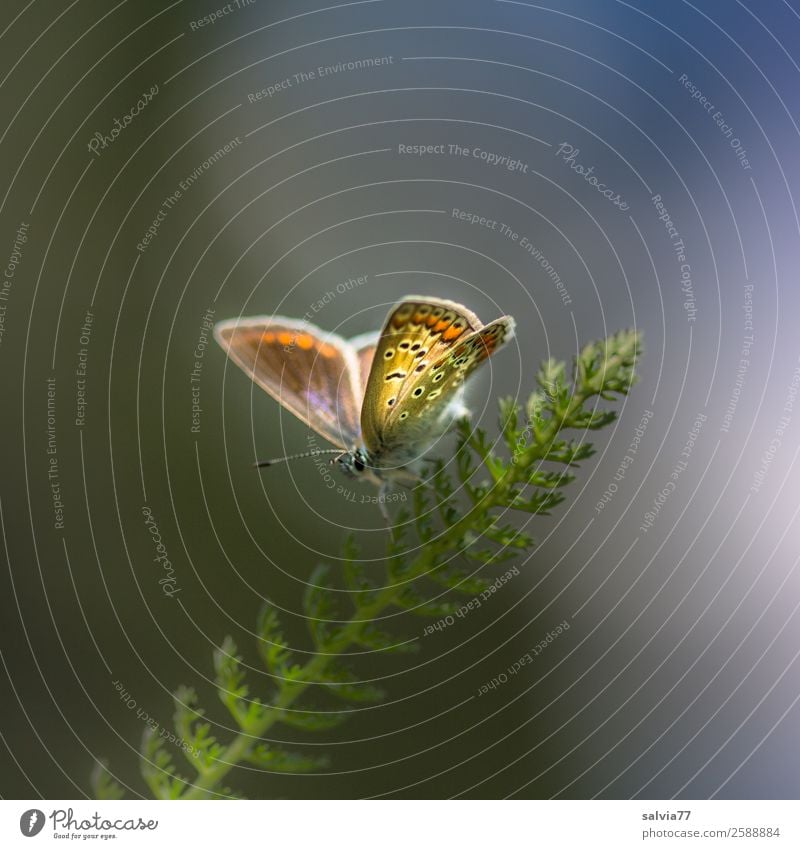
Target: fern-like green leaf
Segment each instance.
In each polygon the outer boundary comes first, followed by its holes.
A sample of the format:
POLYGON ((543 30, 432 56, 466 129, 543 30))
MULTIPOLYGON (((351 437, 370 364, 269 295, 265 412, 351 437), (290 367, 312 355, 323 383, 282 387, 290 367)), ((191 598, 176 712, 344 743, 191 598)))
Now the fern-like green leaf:
POLYGON ((116 800, 123 799, 126 794, 120 784, 113 778, 108 770, 108 763, 104 760, 97 760, 91 774, 91 782, 94 798, 98 800, 116 800))
POLYGON ((257 622, 258 650, 263 662, 268 670, 275 676, 286 677, 295 661, 282 632, 280 620, 276 611, 270 604, 266 603, 261 608, 257 622))
MULTIPOLYGON (((265 741, 270 728, 277 722, 306 733, 317 733, 337 727, 352 711, 325 711, 297 705, 310 687, 359 704, 381 701, 383 691, 360 679, 347 664, 357 664, 360 653, 347 653, 351 646, 388 653, 416 650, 421 641, 382 631, 374 623, 383 611, 393 607, 438 621, 426 625, 423 636, 457 625, 521 572, 515 564, 502 574, 499 563, 535 552, 535 539, 527 533, 531 515, 543 515, 559 505, 575 476, 570 470, 595 453, 586 439, 565 439, 565 430, 593 431, 611 424, 617 413, 599 405, 626 395, 637 379, 635 369, 642 350, 640 333, 623 331, 581 348, 569 376, 566 364, 551 358, 542 363, 536 374, 536 387, 524 404, 510 397, 499 401, 499 434, 496 440, 466 420, 458 422, 455 462, 431 461, 426 482, 413 491, 412 512, 401 506, 389 531, 382 575, 373 558, 363 562, 354 535, 348 535, 343 544, 341 576, 353 607, 351 618, 341 619, 335 602, 339 595, 327 567, 319 567, 312 576, 303 602, 311 634, 311 648, 291 651, 275 607, 266 604, 258 618, 258 651, 269 676, 267 702, 254 694, 235 642, 228 636, 214 654, 217 692, 237 725, 227 743, 216 739, 192 688, 179 688, 175 694, 174 733, 149 725, 142 742, 142 776, 155 799, 197 799, 233 795, 224 780, 236 764, 246 760, 269 772, 312 772, 323 768, 326 760, 290 752, 265 741), (179 746, 192 770, 191 778, 178 774, 167 746, 179 746)), ((104 764, 98 763, 91 778, 97 798, 121 798, 122 788, 110 777, 104 764)))
POLYGON ((309 579, 304 596, 304 608, 307 618, 307 623, 315 644, 319 649, 324 650, 332 636, 332 620, 336 620, 338 616, 335 593, 331 592, 330 573, 330 567, 326 564, 318 564, 309 579))
POLYGON ((306 773, 320 771, 328 766, 328 759, 324 757, 315 757, 287 751, 279 747, 263 744, 259 744, 247 754, 246 759, 250 763, 270 772, 293 773, 306 773))
POLYGON ((395 599, 396 605, 418 616, 431 617, 437 618, 449 615, 455 612, 459 606, 458 602, 446 600, 447 601, 430 600, 410 586, 406 586, 399 590, 395 599))

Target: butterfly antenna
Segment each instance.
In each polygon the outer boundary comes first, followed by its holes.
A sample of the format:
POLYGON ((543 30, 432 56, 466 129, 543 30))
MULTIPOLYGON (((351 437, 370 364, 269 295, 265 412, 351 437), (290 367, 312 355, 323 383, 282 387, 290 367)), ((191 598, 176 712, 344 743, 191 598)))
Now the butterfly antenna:
POLYGON ((315 450, 271 459, 263 461, 259 461, 254 464, 254 467, 259 468, 268 467, 279 463, 326 454, 334 454, 342 455, 341 449, 326 449, 322 450, 315 450))

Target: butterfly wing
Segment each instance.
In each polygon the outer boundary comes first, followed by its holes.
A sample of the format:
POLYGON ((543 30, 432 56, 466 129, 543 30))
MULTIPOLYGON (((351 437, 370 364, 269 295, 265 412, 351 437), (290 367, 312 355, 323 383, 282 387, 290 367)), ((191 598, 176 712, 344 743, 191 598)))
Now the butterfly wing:
POLYGON ((361 440, 359 414, 363 390, 359 358, 351 344, 335 334, 327 334, 311 323, 277 316, 266 316, 219 322, 214 329, 215 338, 233 361, 258 385, 306 424, 334 445, 346 451, 361 440))
POLYGON ((400 457, 421 451, 448 428, 454 416, 461 412, 460 397, 464 382, 474 370, 513 336, 514 319, 507 315, 484 326, 474 314, 454 302, 430 298, 412 297, 402 300, 389 314, 376 349, 361 411, 361 425, 364 442, 371 454, 400 457))

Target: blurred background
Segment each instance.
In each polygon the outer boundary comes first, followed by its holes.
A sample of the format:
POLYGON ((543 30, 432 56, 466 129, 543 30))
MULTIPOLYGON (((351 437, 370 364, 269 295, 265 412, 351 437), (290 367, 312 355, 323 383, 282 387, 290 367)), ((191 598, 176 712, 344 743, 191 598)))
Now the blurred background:
POLYGON ((346 529, 353 529, 378 571, 385 532, 376 506, 352 503, 324 487, 312 462, 254 472, 252 461, 306 448, 308 430, 228 363, 207 330, 217 320, 272 313, 307 319, 347 336, 378 329, 392 302, 409 293, 457 299, 487 321, 506 312, 517 319, 517 339, 477 377, 470 396, 475 420, 496 433, 498 396, 529 394, 538 362, 549 356, 569 360, 583 343, 629 326, 644 330, 646 349, 637 384, 612 428, 592 435, 599 452, 581 467, 564 506, 528 526, 540 543, 515 578, 456 626, 423 638, 424 619, 395 615, 389 630, 422 641, 417 656, 362 656, 358 674, 384 685, 390 696, 341 728, 312 738, 275 727, 273 736, 332 759, 330 773, 288 777, 235 769, 226 783, 252 797, 796 798, 800 776, 798 385, 798 93, 800 11, 795 0, 768 3, 427 0, 176 2, 9 2, 1 19, 4 166, 0 183, 3 558, 3 797, 89 796, 91 768, 101 758, 132 797, 148 793, 138 773, 142 720, 119 697, 119 685, 162 727, 170 727, 174 688, 194 685, 223 739, 230 724, 211 683, 213 647, 231 633, 248 662, 259 667, 252 630, 264 598, 281 608, 291 645, 309 649, 301 602, 304 585, 319 560, 336 563, 346 529), (477 698, 480 685, 503 672, 564 619, 571 627, 506 685, 477 698), (144 508, 149 508, 173 567, 172 596, 164 592, 144 508))

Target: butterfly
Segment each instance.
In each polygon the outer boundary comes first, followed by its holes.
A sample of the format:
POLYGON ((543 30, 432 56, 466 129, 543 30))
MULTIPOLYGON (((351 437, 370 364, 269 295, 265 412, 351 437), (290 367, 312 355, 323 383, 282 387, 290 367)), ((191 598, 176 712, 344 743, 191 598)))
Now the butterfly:
MULTIPOLYGON (((421 456, 460 418, 469 413, 464 403, 465 382, 476 369, 514 336, 515 319, 505 315, 484 326, 475 314, 456 302, 429 297, 408 295, 390 310, 381 332, 363 334, 349 340, 324 331, 310 322, 275 315, 227 320, 215 325, 214 336, 231 359, 259 386, 335 447, 329 451, 314 450, 296 457, 336 452, 335 462, 347 476, 368 480, 381 487, 382 496, 393 482, 418 481, 421 456)), ((294 458, 286 457, 257 464, 263 466, 294 458)))

